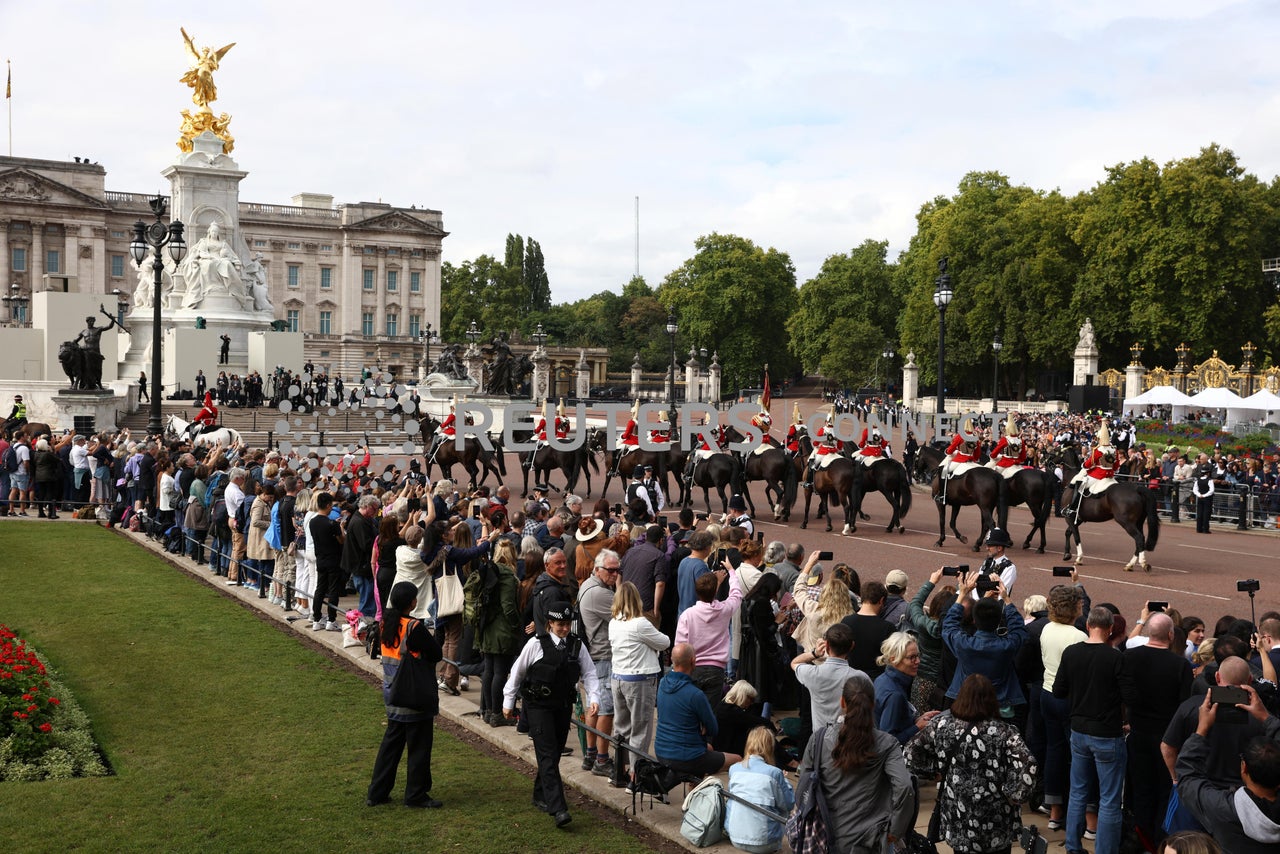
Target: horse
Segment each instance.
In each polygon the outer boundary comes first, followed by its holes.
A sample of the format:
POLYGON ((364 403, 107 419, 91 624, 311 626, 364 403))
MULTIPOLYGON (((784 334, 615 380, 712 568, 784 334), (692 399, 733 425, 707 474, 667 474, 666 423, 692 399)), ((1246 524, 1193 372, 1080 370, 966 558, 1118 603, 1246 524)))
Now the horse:
MULTIPOLYGON (((229 427, 216 427, 202 431, 192 442, 192 447, 227 447, 241 442, 241 433, 229 427)), ((172 414, 167 419, 165 430, 167 435, 171 435, 175 439, 180 439, 188 434, 188 428, 191 422, 185 421, 172 414)))
MULTIPOLYGON (((461 463, 470 476, 470 484, 472 488, 483 484, 491 472, 500 481, 506 475, 503 449, 500 436, 495 440, 492 433, 488 437, 495 442, 495 449, 491 451, 483 448, 478 438, 470 436, 465 439, 463 450, 459 453, 452 438, 446 438, 426 460, 426 477, 430 478, 433 463, 440 468, 442 477, 452 480, 452 469, 455 464, 461 463)), ((428 451, 440 422, 429 414, 424 413, 420 423, 420 435, 428 451)))
MULTIPOLYGON (((1070 560, 1072 539, 1076 544, 1075 566, 1083 563, 1084 551, 1078 528, 1082 523, 1115 520, 1134 541, 1134 554, 1124 566, 1124 571, 1132 571, 1135 562, 1147 573, 1151 568, 1145 552, 1154 550, 1158 541, 1160 526, 1157 510, 1157 501, 1154 491, 1142 485, 1122 481, 1116 483, 1101 494, 1087 497, 1082 500, 1078 513, 1064 511, 1063 517, 1066 522, 1066 532, 1063 560, 1070 560), (1144 540, 1143 532, 1144 521, 1147 527, 1144 540)), ((1067 476, 1068 483, 1063 498, 1063 505, 1069 508, 1074 497, 1076 487, 1070 484, 1067 476)))
POLYGON ((1007 531, 1008 508, 1024 503, 1033 515, 1033 524, 1022 545, 1022 549, 1028 549, 1037 529, 1040 533, 1040 544, 1036 551, 1040 554, 1045 552, 1047 523, 1052 511, 1057 479, 1053 474, 1032 467, 1023 467, 1011 478, 1000 477, 1002 489, 998 509, 998 526, 1007 531))
MULTIPOLYGON (((553 469, 559 469, 566 478, 566 492, 574 492, 580 474, 585 476, 587 485, 586 497, 591 497, 591 470, 600 471, 597 461, 584 438, 583 444, 573 450, 561 450, 547 444, 532 451, 522 451, 517 455, 522 467, 522 497, 527 497, 529 473, 532 469, 535 483, 549 483, 548 476, 553 469)), ((513 439, 520 442, 529 442, 532 437, 532 430, 512 432, 513 439)))
POLYGON ((682 494, 682 506, 692 505, 694 487, 702 487, 708 513, 712 512, 709 496, 709 489, 714 486, 722 502, 722 512, 728 514, 728 498, 724 492, 727 485, 732 490, 741 480, 742 474, 740 462, 734 454, 719 452, 705 459, 693 460, 690 454, 690 463, 684 471, 682 494))
POLYGON ((903 464, 889 457, 880 457, 871 462, 855 463, 855 488, 854 511, 856 517, 863 519, 861 511, 862 500, 868 492, 880 492, 889 503, 892 510, 892 517, 885 531, 891 533, 896 529, 901 533, 906 533, 902 521, 910 510, 912 499, 910 477, 903 464))
MULTIPOLYGON (((857 476, 853 469, 855 465, 848 457, 838 456, 825 467, 817 470, 805 488, 806 497, 804 518, 801 525, 802 529, 807 528, 813 494, 817 492, 820 498, 820 507, 826 507, 827 531, 832 531, 830 500, 834 498, 836 504, 843 507, 845 511, 845 524, 841 534, 847 535, 857 532, 853 506, 853 492, 856 487, 857 476)), ((813 445, 806 435, 801 442, 801 455, 807 458, 813 445)))
MULTIPOLYGON (((771 504, 775 521, 789 521, 791 510, 795 500, 800 471, 783 447, 771 446, 763 450, 739 455, 742 472, 740 488, 753 516, 755 511, 748 484, 754 480, 765 481, 765 498, 771 504)), ((726 430, 726 439, 730 442, 741 442, 744 437, 735 429, 731 427, 726 430)))
MULTIPOLYGON (((951 506, 950 530, 960 542, 967 544, 969 540, 955 528, 960 506, 976 505, 979 509, 981 526, 980 535, 971 548, 976 552, 982 547, 989 529, 995 525, 995 517, 1001 492, 1001 477, 989 469, 979 466, 951 478, 946 483, 945 502, 938 503, 939 525, 939 538, 934 545, 941 547, 945 541, 947 505, 951 506)), ((940 467, 944 454, 939 450, 929 445, 921 448, 917 457, 917 471, 933 471, 931 494, 936 502, 942 494, 943 484, 940 467)))
POLYGON ((667 496, 671 498, 671 493, 667 491, 668 483, 666 478, 667 472, 675 472, 680 489, 679 500, 671 502, 683 504, 685 496, 685 486, 680 475, 684 470, 687 453, 681 450, 677 440, 666 443, 669 447, 662 451, 647 451, 637 446, 623 448, 616 468, 607 472, 605 484, 602 490, 602 495, 606 495, 611 481, 615 476, 627 480, 636 466, 653 466, 655 475, 667 496))
POLYGON ((33 441, 38 437, 46 435, 52 437, 52 430, 51 425, 41 422, 34 422, 28 421, 16 428, 10 428, 10 420, 4 420, 0 425, 0 434, 10 440, 16 439, 24 436, 33 441))

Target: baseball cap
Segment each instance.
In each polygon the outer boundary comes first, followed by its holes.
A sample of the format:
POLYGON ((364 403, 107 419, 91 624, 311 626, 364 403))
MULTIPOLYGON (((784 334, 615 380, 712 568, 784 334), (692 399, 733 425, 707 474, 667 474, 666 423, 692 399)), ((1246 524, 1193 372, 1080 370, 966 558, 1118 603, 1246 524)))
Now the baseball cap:
POLYGON ((894 588, 900 591, 905 591, 910 583, 907 574, 903 571, 899 569, 889 571, 885 578, 885 582, 886 588, 894 588))

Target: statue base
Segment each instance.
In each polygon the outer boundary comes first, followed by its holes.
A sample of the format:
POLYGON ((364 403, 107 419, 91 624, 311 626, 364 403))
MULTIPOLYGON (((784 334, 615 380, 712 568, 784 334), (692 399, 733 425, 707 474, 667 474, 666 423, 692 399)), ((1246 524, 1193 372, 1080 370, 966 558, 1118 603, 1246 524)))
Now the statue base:
POLYGON ((74 429, 79 433, 84 434, 117 430, 116 414, 121 402, 116 393, 110 389, 88 390, 59 389, 52 397, 52 403, 58 413, 57 426, 62 429, 74 429))

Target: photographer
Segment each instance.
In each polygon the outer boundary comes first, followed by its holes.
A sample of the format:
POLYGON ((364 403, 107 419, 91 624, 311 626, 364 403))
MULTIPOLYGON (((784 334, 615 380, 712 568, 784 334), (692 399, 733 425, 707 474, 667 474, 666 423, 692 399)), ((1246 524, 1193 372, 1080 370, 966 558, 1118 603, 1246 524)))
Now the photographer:
POLYGON ((1027 705, 1015 669, 1017 654, 1027 638, 1025 623, 1016 606, 1009 599, 1004 583, 994 574, 984 575, 980 569, 963 576, 958 599, 947 612, 943 622, 943 642, 957 659, 956 670, 946 696, 954 700, 966 678, 973 673, 981 673, 990 679, 996 690, 1002 717, 1015 723, 1020 730, 1025 726, 1027 705), (965 601, 976 593, 981 597, 972 605, 975 630, 971 636, 963 627, 965 601))

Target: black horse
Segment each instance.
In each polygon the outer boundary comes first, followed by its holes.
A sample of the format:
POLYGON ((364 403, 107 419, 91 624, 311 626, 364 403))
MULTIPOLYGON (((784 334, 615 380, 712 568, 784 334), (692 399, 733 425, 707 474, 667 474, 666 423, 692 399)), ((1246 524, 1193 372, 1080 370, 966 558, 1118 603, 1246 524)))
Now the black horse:
POLYGON ((917 458, 917 471, 932 471, 931 495, 938 502, 939 524, 939 538, 934 545, 941 546, 945 543, 947 505, 951 507, 950 529, 961 543, 968 543, 968 539, 957 530, 956 523, 960 507, 973 505, 979 508, 981 526, 980 535, 971 548, 977 552, 985 541, 987 532, 995 525, 995 517, 1001 492, 1001 477, 989 469, 979 466, 952 477, 945 483, 945 501, 938 500, 943 493, 943 483, 940 467, 944 454, 935 447, 926 446, 921 448, 917 458))
POLYGON ((910 476, 903 464, 892 458, 882 457, 869 463, 855 462, 855 473, 858 478, 854 490, 854 513, 859 518, 864 518, 861 511, 862 501, 868 492, 879 492, 886 498, 892 510, 892 516, 885 532, 892 532, 896 529, 901 533, 905 533, 905 526, 901 524, 912 504, 912 495, 910 487, 910 476))
POLYGON ((740 462, 735 455, 728 453, 716 453, 705 459, 695 460, 692 454, 684 472, 682 495, 682 506, 691 506, 694 487, 702 487, 708 513, 712 512, 709 497, 709 489, 714 487, 722 502, 722 512, 728 514, 728 497, 725 492, 726 485, 732 490, 741 480, 742 474, 740 462))
MULTIPOLYGON (((542 446, 535 451, 522 451, 517 455, 522 467, 522 497, 527 497, 529 473, 533 471, 535 483, 549 484, 549 476, 552 470, 560 470, 566 478, 566 492, 574 492, 580 475, 585 476, 587 487, 586 496, 590 497, 592 488, 591 479, 591 470, 599 471, 598 462, 588 446, 586 438, 575 450, 562 450, 549 445, 542 446)), ((532 431, 513 431, 512 438, 521 442, 529 442, 533 436, 532 431)))
MULTIPOLYGON (((843 507, 845 511, 845 524, 841 534, 848 535, 856 532, 853 492, 856 488, 857 476, 854 471, 854 463, 845 456, 837 456, 834 460, 814 473, 805 489, 806 494, 804 518, 801 527, 807 528, 813 494, 817 491, 820 501, 820 511, 825 508, 827 520, 826 531, 832 531, 830 506, 834 498, 834 504, 843 507)), ((812 444, 806 435, 801 442, 801 455, 807 458, 812 449, 812 444)))
MULTIPOLYGON (((1063 516, 1067 526, 1063 560, 1070 560, 1072 540, 1076 543, 1075 566, 1083 563, 1084 551, 1078 527, 1083 523, 1115 520, 1134 540, 1134 554, 1123 568, 1131 572, 1136 562, 1146 573, 1152 569, 1145 552, 1156 549, 1160 529, 1155 492, 1144 485, 1125 482, 1117 482, 1101 494, 1086 497, 1081 502, 1078 512, 1064 511, 1063 516), (1144 522, 1146 526, 1145 540, 1143 533, 1144 522)), ((1075 494, 1075 487, 1069 483, 1063 495, 1064 506, 1070 507, 1075 494)), ((1065 477, 1070 482, 1072 472, 1065 477)))
POLYGON ((439 467, 443 477, 452 479, 452 467, 460 462, 470 475, 470 486, 474 488, 484 483, 491 472, 500 483, 505 474, 505 453, 500 434, 487 434, 494 445, 494 451, 485 450, 476 437, 465 438, 463 451, 457 451, 454 440, 446 439, 439 444, 434 453, 430 453, 430 444, 440 423, 433 416, 424 413, 420 423, 421 437, 428 450, 424 473, 430 478, 433 464, 439 467))
POLYGON ((653 467, 655 476, 667 496, 671 497, 672 493, 668 491, 667 472, 674 473, 681 491, 678 500, 673 502, 683 505, 685 497, 684 484, 681 475, 684 469, 687 454, 680 450, 679 442, 674 439, 664 451, 644 451, 638 446, 622 449, 616 470, 611 469, 606 474, 606 481, 601 493, 606 496, 610 482, 615 476, 624 480, 624 486, 637 465, 653 467))
POLYGON ((1009 507, 1025 504, 1033 515, 1033 525, 1022 545, 1022 549, 1028 549, 1037 529, 1040 533, 1040 543, 1036 553, 1043 554, 1045 550, 1047 523, 1052 511, 1057 479, 1052 473, 1024 466, 1010 478, 1001 477, 1002 490, 998 510, 998 527, 1007 531, 1007 520, 1009 507))
MULTIPOLYGON (((738 486, 750 509, 751 515, 755 516, 755 510, 748 485, 752 481, 765 481, 765 498, 771 505, 775 521, 789 521, 791 510, 795 501, 799 479, 799 472, 793 459, 784 448, 772 445, 765 449, 740 455, 742 474, 741 482, 738 486)), ((735 429, 731 427, 726 430, 727 442, 741 442, 744 437, 735 429)))

